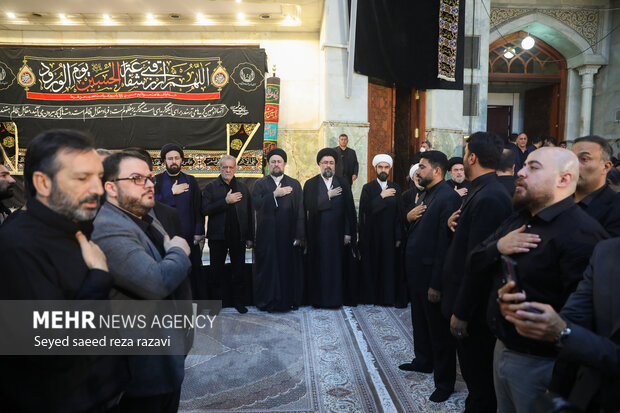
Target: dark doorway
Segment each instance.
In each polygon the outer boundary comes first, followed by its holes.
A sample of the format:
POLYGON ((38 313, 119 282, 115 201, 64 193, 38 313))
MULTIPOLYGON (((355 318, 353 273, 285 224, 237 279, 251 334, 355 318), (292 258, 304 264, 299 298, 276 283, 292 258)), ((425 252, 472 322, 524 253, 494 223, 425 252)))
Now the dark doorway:
POLYGON ((507 139, 512 130, 512 106, 488 106, 487 117, 487 131, 494 132, 503 138, 507 139))
POLYGON ((551 120, 553 101, 553 93, 555 89, 555 85, 549 85, 525 91, 523 117, 524 127, 524 131, 530 139, 535 136, 548 136, 551 132, 552 118, 551 120))
POLYGON ((413 89, 394 86, 370 78, 369 84, 368 111, 368 117, 370 125, 368 147, 368 181, 375 179, 376 174, 372 165, 372 160, 377 153, 388 153, 394 160, 392 173, 389 179, 397 183, 403 190, 408 188, 408 175, 410 163, 414 153, 418 151, 419 146, 424 138, 425 117, 425 91, 420 91, 413 89))

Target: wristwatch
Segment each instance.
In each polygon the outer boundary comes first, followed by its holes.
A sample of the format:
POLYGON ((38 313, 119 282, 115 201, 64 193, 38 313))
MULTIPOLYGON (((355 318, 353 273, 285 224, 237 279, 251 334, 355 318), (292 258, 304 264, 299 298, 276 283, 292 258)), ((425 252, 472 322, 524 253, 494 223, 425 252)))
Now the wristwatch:
POLYGON ((558 347, 562 347, 563 345, 563 341, 570 335, 572 331, 571 330, 567 325, 558 335, 556 338, 556 344, 558 347))

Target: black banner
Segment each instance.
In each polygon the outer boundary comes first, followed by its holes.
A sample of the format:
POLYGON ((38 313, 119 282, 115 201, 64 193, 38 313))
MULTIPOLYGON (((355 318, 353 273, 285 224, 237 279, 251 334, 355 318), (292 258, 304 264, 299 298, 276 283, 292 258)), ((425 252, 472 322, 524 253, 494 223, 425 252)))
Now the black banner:
POLYGON ((419 89, 452 89, 463 90, 463 51, 465 0, 456 1, 436 0, 413 1, 409 0, 358 0, 355 57, 354 67, 356 72, 401 86, 419 89), (454 81, 443 80, 451 77, 454 81))
POLYGON ((20 147, 26 148, 34 136, 45 130, 53 128, 68 128, 87 131, 95 137, 97 146, 109 149, 137 146, 156 150, 170 141, 179 144, 186 149, 225 153, 227 146, 227 123, 259 123, 259 128, 245 149, 249 152, 262 150, 263 125, 265 90, 266 55, 264 49, 235 49, 188 47, 177 48, 143 47, 84 47, 62 48, 42 47, 24 48, 0 47, 0 121, 14 121, 19 132, 20 147))

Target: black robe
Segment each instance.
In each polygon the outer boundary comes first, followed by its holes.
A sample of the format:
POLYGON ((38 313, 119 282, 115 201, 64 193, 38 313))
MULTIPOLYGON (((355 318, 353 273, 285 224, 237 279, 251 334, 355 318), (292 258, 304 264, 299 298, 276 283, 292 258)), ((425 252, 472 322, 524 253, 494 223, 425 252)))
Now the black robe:
POLYGON ((303 240, 305 236, 305 224, 302 188, 298 181, 285 174, 280 182, 281 187, 291 186, 294 190, 289 194, 275 199, 273 193, 277 187, 272 177, 268 176, 260 179, 255 183, 252 193, 253 206, 255 210, 257 222, 253 278, 254 303, 260 310, 275 311, 286 311, 301 305, 303 290, 303 259, 301 250, 292 246, 295 239, 303 240))
POLYGON ((308 243, 307 254, 307 273, 309 290, 309 300, 312 305, 320 307, 339 307, 346 301, 351 292, 346 290, 346 278, 344 260, 349 258, 345 255, 350 249, 344 247, 344 235, 350 235, 355 244, 357 222, 352 193, 350 187, 344 178, 334 176, 332 183, 333 188, 342 187, 342 194, 329 200, 326 186, 321 175, 316 175, 305 183, 303 192, 304 206, 307 217, 307 229, 306 234, 308 243))
POLYGON ((361 262, 360 302, 366 304, 372 304, 392 306, 396 304, 397 291, 407 288, 402 275, 396 272, 402 267, 397 263, 400 250, 395 247, 396 241, 401 241, 403 237, 403 202, 401 190, 397 184, 387 181, 387 188, 396 188, 396 195, 391 197, 381 198, 382 190, 379 181, 375 180, 364 185, 361 195, 359 209, 359 243, 361 262))

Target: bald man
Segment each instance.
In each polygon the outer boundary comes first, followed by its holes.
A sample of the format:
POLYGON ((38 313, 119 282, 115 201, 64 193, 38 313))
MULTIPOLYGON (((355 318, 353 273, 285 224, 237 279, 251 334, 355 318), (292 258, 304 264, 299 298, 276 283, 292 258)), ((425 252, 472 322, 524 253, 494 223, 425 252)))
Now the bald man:
POLYGON ((581 279, 595 245, 608 236, 600 224, 574 203, 573 196, 579 175, 579 161, 573 153, 565 149, 543 147, 529 154, 523 167, 518 173, 513 203, 522 207, 503 222, 496 232, 472 251, 469 261, 470 272, 480 279, 492 276, 495 292, 489 297, 488 324, 498 338, 494 356, 494 382, 499 412, 524 412, 534 411, 533 403, 535 398, 546 391, 559 349, 554 344, 537 341, 520 336, 512 324, 505 320, 506 315, 519 316, 505 310, 508 306, 502 306, 501 313, 499 304, 509 301, 516 303, 514 293, 523 292, 529 301, 535 301, 551 305, 556 311, 560 310, 581 279), (502 261, 510 263, 515 271, 510 282, 498 292, 506 280, 502 261))

